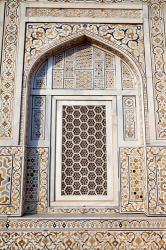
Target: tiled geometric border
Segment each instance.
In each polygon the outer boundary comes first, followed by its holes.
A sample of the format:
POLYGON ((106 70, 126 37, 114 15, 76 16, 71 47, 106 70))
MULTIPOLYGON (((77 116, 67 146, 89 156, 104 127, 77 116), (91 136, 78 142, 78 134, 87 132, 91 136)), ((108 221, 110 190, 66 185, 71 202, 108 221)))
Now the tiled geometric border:
POLYGON ((0 205, 10 205, 11 201, 11 196, 12 184, 12 180, 13 162, 13 157, 8 155, 0 155, 0 205))
POLYGON ((47 249, 56 249, 60 250, 64 249, 81 250, 117 250, 115 249, 122 250, 120 249, 127 250, 125 249, 134 250, 143 250, 162 249, 166 249, 166 232, 156 231, 95 231, 91 230, 85 231, 63 231, 51 232, 14 232, 4 232, 0 233, 1 240, 0 245, 1 249, 9 249, 9 248, 14 250, 19 249, 36 249, 40 250, 47 249))
POLYGON ((148 147, 147 150, 147 159, 148 177, 148 181, 147 179, 148 185, 148 206, 149 214, 152 215, 158 215, 156 214, 165 215, 166 213, 166 147, 148 147))
POLYGON ((135 213, 140 212, 144 212, 145 210, 145 205, 144 201, 146 196, 145 191, 146 190, 145 185, 146 181, 145 176, 145 167, 144 152, 143 148, 121 148, 120 151, 120 169, 121 175, 120 179, 121 187, 121 212, 135 213))
MULTIPOLYGON (((27 165, 26 167, 30 166, 29 167, 33 166, 34 167, 34 171, 37 171, 37 180, 35 180, 34 183, 37 181, 39 186, 38 187, 38 199, 34 201, 32 200, 25 200, 25 212, 32 213, 45 213, 47 212, 48 202, 48 189, 49 191, 48 182, 48 148, 35 148, 31 147, 33 148, 27 148, 27 165), (40 184, 38 181, 40 178, 40 184)), ((29 177, 26 177, 25 180, 26 184, 29 185, 27 182, 27 178, 29 177)), ((26 173, 28 173, 28 172, 26 169, 26 173)))
POLYGON ((0 156, 12 156, 13 160, 13 164, 12 169, 13 167, 12 173, 12 177, 11 200, 11 204, 9 205, 0 205, 0 214, 13 215, 20 215, 21 205, 21 190, 22 182, 21 184, 22 178, 22 148, 20 147, 0 147, 0 156))
POLYGON ((74 219, 72 218, 64 218, 60 217, 56 218, 51 217, 48 215, 42 216, 34 216, 36 217, 27 216, 14 218, 10 217, 6 219, 0 219, 0 231, 15 231, 13 230, 31 232, 47 231, 51 232, 64 230, 65 231, 69 231, 92 230, 96 231, 107 230, 139 230, 137 229, 144 230, 166 230, 166 218, 162 217, 155 218, 142 216, 141 215, 137 216, 136 215, 131 217, 127 216, 123 216, 121 215, 114 218, 110 219, 106 216, 101 219, 92 218, 88 218, 85 216, 78 217, 74 219))

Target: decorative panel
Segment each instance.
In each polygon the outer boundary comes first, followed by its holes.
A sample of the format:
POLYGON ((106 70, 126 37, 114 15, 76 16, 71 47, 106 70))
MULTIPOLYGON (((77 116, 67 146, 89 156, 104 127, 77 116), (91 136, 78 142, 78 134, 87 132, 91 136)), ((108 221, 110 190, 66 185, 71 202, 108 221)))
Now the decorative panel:
POLYGON ((0 147, 0 214, 13 215, 20 215, 22 200, 21 202, 21 198, 22 182, 21 184, 22 176, 22 148, 20 147, 0 147))
POLYGON ((35 78, 33 86, 34 89, 45 89, 47 85, 47 74, 48 62, 46 61, 45 63, 41 65, 37 72, 35 76, 35 78))
POLYGON ((31 121, 32 119, 31 132, 31 139, 34 140, 45 139, 45 116, 46 110, 45 112, 46 106, 46 97, 44 96, 33 96, 32 99, 32 116, 31 121))
POLYGON ((8 156, 2 155, 0 157, 0 205, 6 204, 10 204, 11 198, 11 183, 12 171, 13 161, 12 156, 6 155, 8 156))
POLYGON ((7 138, 9 138, 13 136, 12 125, 13 117, 14 91, 16 76, 16 66, 17 54, 18 36, 19 14, 18 8, 20 3, 18 1, 14 0, 9 0, 6 4, 6 13, 4 27, 4 35, 2 55, 1 72, 0 95, 1 106, 0 113, 0 137, 7 138))
POLYGON ((130 68, 123 62, 122 63, 122 88, 125 89, 130 89, 134 88, 134 78, 133 73, 132 73, 130 68))
POLYGON ((74 216, 70 217, 64 216, 59 217, 51 216, 47 217, 43 216, 24 217, 20 218, 9 217, 5 219, 1 217, 0 220, 0 229, 6 232, 18 231, 25 232, 55 232, 59 231, 63 232, 67 231, 70 232, 74 230, 75 232, 84 231, 90 231, 91 229, 95 232, 104 231, 104 232, 119 231, 122 233, 122 231, 128 231, 132 232, 139 231, 155 231, 166 232, 166 217, 152 217, 150 218, 140 214, 136 216, 123 215, 122 217, 118 216, 108 217, 103 214, 101 218, 95 218, 95 216, 86 218, 85 213, 83 218, 79 217, 79 218, 74 216))
POLYGON ((53 75, 53 88, 66 88, 71 89, 69 88, 88 89, 97 89, 110 88, 114 87, 115 83, 115 55, 109 54, 102 50, 96 47, 86 44, 82 45, 68 49, 58 55, 54 56, 53 75))
POLYGON ((11 231, 5 232, 0 232, 1 242, 1 246, 5 249, 6 247, 14 249, 14 250, 19 248, 26 249, 31 249, 36 248, 39 250, 48 249, 52 250, 54 245, 58 249, 70 249, 77 250, 86 249, 86 250, 97 249, 145 249, 149 250, 154 249, 166 249, 166 241, 165 237, 166 233, 165 231, 148 231, 146 228, 146 231, 116 231, 109 231, 97 230, 95 231, 88 228, 87 230, 69 231, 64 230, 60 231, 53 232, 47 231, 43 232, 39 231, 28 232, 24 231, 23 232, 19 231, 15 232, 11 231))
POLYGON ((136 124, 136 97, 134 96, 123 96, 123 110, 124 132, 124 140, 132 140, 136 139, 136 133, 137 129, 136 124))
POLYGON ((43 213, 47 212, 48 200, 48 148, 27 148, 27 161, 26 184, 25 207, 26 213, 43 213))
POLYGON ((166 101, 165 103, 166 97, 166 59, 165 61, 166 55, 165 37, 164 30, 164 8, 165 2, 164 0, 154 1, 156 0, 151 0, 150 7, 150 15, 149 19, 150 21, 151 43, 152 67, 153 79, 154 99, 155 105, 156 131, 157 139, 165 140, 166 138, 166 101))
POLYGON ((31 16, 35 17, 40 16, 46 16, 65 17, 110 17, 114 18, 112 17, 118 18, 116 17, 131 18, 141 18, 142 16, 142 10, 132 10, 122 9, 124 10, 118 9, 103 9, 105 8, 97 9, 93 8, 93 9, 78 8, 74 8, 74 10, 72 10, 69 8, 59 8, 61 9, 55 8, 48 8, 48 9, 28 7, 27 9, 26 7, 26 16, 31 16))
POLYGON ((120 163, 121 179, 121 211, 124 212, 131 212, 129 213, 136 212, 134 213, 140 212, 144 212, 145 206, 144 201, 145 203, 146 192, 145 183, 146 183, 144 155, 144 151, 143 148, 121 148, 120 151, 120 159, 121 165, 120 163))
POLYGON ((107 195, 107 177, 106 134, 106 106, 93 106, 87 105, 81 106, 63 106, 63 116, 62 155, 62 186, 61 193, 63 196, 70 195, 107 195))
POLYGON ((148 198, 149 214, 155 215, 156 214, 166 214, 166 148, 164 147, 148 147, 147 150, 147 157, 148 177, 148 198))
POLYGON ((139 62, 144 70, 144 55, 143 34, 143 30, 142 25, 122 24, 95 24, 81 23, 75 24, 63 23, 27 23, 27 31, 26 35, 27 39, 26 47, 25 60, 25 76, 28 71, 29 65, 40 55, 47 49, 55 46, 61 42, 65 41, 65 39, 71 37, 71 39, 79 34, 90 36, 94 38, 99 39, 109 45, 114 47, 115 46, 121 50, 129 55, 133 56, 137 62, 139 62))

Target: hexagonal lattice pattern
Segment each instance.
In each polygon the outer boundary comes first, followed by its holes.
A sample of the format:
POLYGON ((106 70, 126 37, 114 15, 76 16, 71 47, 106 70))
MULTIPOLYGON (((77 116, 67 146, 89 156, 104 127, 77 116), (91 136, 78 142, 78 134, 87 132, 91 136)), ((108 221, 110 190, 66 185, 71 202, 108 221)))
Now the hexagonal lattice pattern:
POLYGON ((62 178, 61 195, 107 195, 107 178, 106 145, 106 107, 103 105, 75 105, 73 106, 63 106, 62 137, 62 178))

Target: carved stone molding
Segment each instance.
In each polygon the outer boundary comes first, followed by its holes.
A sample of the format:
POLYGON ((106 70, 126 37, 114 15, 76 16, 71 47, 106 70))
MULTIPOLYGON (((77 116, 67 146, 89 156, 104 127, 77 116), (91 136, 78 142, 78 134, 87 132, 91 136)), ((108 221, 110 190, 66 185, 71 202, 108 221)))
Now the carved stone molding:
POLYGON ((44 17, 48 16, 61 17, 106 17, 118 18, 116 17, 125 18, 142 18, 142 10, 138 10, 112 9, 86 9, 82 8, 78 9, 77 8, 73 9, 65 8, 49 8, 47 9, 41 8, 27 7, 26 12, 26 16, 31 17, 39 17, 44 16, 44 17))
POLYGON ((1 247, 4 249, 8 247, 15 249, 33 249, 37 248, 38 250, 47 249, 53 249, 53 245, 58 249, 85 249, 89 250, 94 249, 153 249, 166 249, 166 233, 163 231, 122 231, 112 231, 114 232, 106 231, 96 231, 87 229, 87 231, 64 231, 66 230, 55 232, 37 232, 21 232, 23 231, 15 232, 4 232, 0 233, 1 241, 1 247))

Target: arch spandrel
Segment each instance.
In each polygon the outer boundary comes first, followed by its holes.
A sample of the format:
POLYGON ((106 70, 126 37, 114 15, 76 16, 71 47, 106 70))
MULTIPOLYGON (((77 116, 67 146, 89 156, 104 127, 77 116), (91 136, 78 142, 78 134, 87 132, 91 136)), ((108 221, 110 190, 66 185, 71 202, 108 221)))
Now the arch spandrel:
MULTIPOLYGON (((51 42, 45 41, 39 51, 36 51, 34 55, 33 56, 29 54, 29 52, 27 54, 27 58, 25 58, 24 79, 24 85, 25 85, 29 75, 31 76, 32 72, 36 69, 37 65, 44 61, 47 58, 53 54, 58 53, 72 46, 75 46, 84 42, 88 42, 96 45, 109 51, 114 54, 115 54, 120 57, 129 64, 132 68, 134 67, 138 75, 141 74, 141 78, 145 79, 144 72, 144 67, 140 61, 139 63, 138 57, 133 55, 135 54, 131 53, 131 52, 132 51, 125 48, 126 46, 121 45, 114 39, 115 40, 110 40, 106 37, 100 36, 88 30, 84 30, 73 34, 69 34, 68 36, 53 40, 51 42), (136 65, 135 67, 133 66, 136 65)), ((27 51, 29 51, 30 50, 28 48, 27 51)), ((140 58, 142 57, 141 55, 140 58)))

